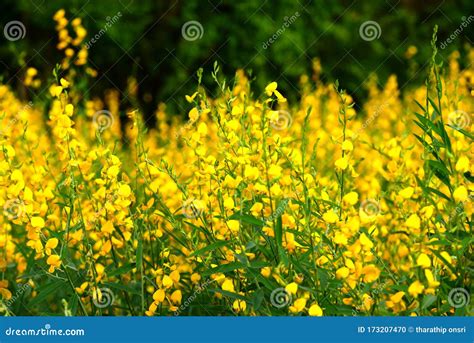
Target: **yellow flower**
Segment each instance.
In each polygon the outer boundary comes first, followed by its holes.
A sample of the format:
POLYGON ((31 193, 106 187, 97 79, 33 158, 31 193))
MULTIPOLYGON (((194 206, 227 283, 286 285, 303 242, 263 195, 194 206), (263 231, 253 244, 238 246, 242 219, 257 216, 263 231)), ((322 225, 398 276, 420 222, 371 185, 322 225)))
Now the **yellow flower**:
POLYGON ((294 301, 293 305, 289 307, 290 312, 294 313, 298 313, 304 310, 305 306, 306 306, 307 300, 306 298, 298 298, 298 299, 294 301))
POLYGON ((167 275, 166 274, 163 278, 162 283, 163 281, 163 286, 166 288, 171 288, 173 285, 173 281, 171 277, 167 275))
POLYGON ((350 271, 349 268, 345 267, 340 267, 336 272, 336 278, 341 279, 346 279, 349 275, 350 271))
POLYGON ((265 89, 265 93, 269 96, 271 96, 277 88, 278 85, 277 82, 272 82, 266 86, 265 89))
POLYGON ((416 214, 412 214, 406 221, 406 223, 407 227, 415 229, 419 229, 421 224, 420 218, 416 214))
POLYGON ((417 261, 417 266, 420 266, 424 268, 428 268, 431 267, 431 261, 429 257, 424 253, 422 253, 418 256, 417 261))
POLYGON ((249 165, 246 165, 244 171, 244 177, 250 180, 256 180, 259 176, 259 171, 257 167, 253 167, 249 165))
POLYGON ((66 80, 63 77, 62 79, 61 77, 60 82, 61 85, 64 89, 69 87, 70 83, 66 80))
POLYGON ((343 200, 346 203, 350 205, 355 205, 358 201, 358 193, 354 192, 349 192, 348 194, 344 195, 343 200))
POLYGON ((246 302, 243 300, 238 299, 233 302, 233 309, 237 312, 244 312, 246 309, 246 302))
POLYGON ((36 216, 31 218, 31 224, 34 228, 38 229, 42 229, 45 225, 45 222, 43 218, 36 216))
POLYGON ((45 249, 47 255, 49 255, 51 254, 51 250, 56 248, 58 246, 59 240, 56 238, 51 238, 46 242, 45 249))
POLYGON ((180 304, 182 300, 182 294, 180 290, 175 290, 171 295, 171 302, 175 304, 180 304))
POLYGON ((395 294, 390 296, 390 300, 394 303, 396 304, 400 302, 405 294, 405 292, 401 291, 400 291, 396 293, 395 294))
POLYGON ((417 280, 410 285, 408 289, 408 293, 413 297, 418 297, 418 295, 422 293, 424 289, 424 285, 420 282, 417 280))
POLYGON ((461 156, 457 162, 455 167, 456 171, 458 171, 462 173, 467 173, 465 172, 469 171, 470 165, 469 159, 465 156, 461 156))
POLYGON ((228 210, 232 210, 235 206, 234 202, 232 198, 233 197, 225 197, 224 204, 224 208, 228 210))
POLYGON ((61 266, 61 260, 59 255, 50 255, 46 261, 49 266, 49 273, 53 273, 55 270, 61 266))
POLYGON ((226 278, 224 282, 223 282, 221 286, 222 290, 235 293, 235 291, 233 283, 234 282, 230 279, 226 278))
POLYGON ((296 295, 298 288, 298 284, 294 282, 293 282, 289 284, 285 287, 285 290, 289 293, 293 295, 296 295))
POLYGON ((339 218, 336 213, 332 210, 329 210, 323 214, 323 220, 328 223, 332 224, 337 222, 339 219, 339 218))
POLYGON ((453 194, 454 199, 458 202, 463 202, 467 200, 468 196, 468 192, 465 186, 458 186, 460 187, 456 188, 453 194))
POLYGON ((425 272, 425 276, 428 282, 429 287, 431 288, 435 288, 439 286, 440 284, 440 282, 436 280, 433 274, 430 269, 425 269, 424 272, 425 272))
POLYGON ((414 188, 412 187, 407 187, 405 188, 399 192, 399 195, 406 199, 408 199, 412 197, 414 193, 414 188))
POLYGON ((268 278, 271 274, 271 268, 269 267, 263 267, 260 272, 264 277, 268 278))
POLYGON ((240 228, 240 222, 237 220, 230 220, 226 222, 231 232, 236 233, 238 233, 240 228))
POLYGON ((380 271, 375 265, 371 264, 366 266, 362 269, 362 273, 364 276, 363 280, 367 283, 372 282, 378 279, 380 275, 380 271))
POLYGON ((158 303, 162 303, 164 301, 165 297, 165 291, 162 289, 158 289, 153 295, 153 300, 158 303))
POLYGON ((347 151, 352 151, 353 149, 353 145, 351 141, 349 140, 345 140, 342 144, 342 150, 347 151))
POLYGON ((276 165, 272 165, 268 170, 268 174, 270 178, 274 179, 275 178, 279 178, 281 176, 282 168, 280 166, 276 165))
POLYGON ((335 161, 335 165, 338 170, 343 170, 347 169, 348 165, 348 160, 347 156, 344 156, 335 161))
POLYGON ((308 314, 311 316, 322 316, 323 314, 323 312, 319 305, 317 303, 313 303, 310 307, 308 311, 308 314))

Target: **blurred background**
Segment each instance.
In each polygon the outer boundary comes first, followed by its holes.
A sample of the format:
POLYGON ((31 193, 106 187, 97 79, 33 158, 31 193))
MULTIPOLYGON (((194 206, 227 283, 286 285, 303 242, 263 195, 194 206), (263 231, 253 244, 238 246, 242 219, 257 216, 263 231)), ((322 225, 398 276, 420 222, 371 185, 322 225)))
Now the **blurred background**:
POLYGON ((70 0, 2 0, 0 7, 1 24, 4 31, 0 47, 0 76, 3 83, 7 83, 26 99, 41 94, 44 84, 37 89, 25 88, 23 84, 27 67, 38 69, 38 78, 49 79, 56 64, 60 62, 62 54, 58 49, 58 36, 52 16, 63 7, 69 21, 80 17, 87 34, 84 40, 87 45, 87 66, 96 73, 83 88, 83 98, 102 97, 108 88, 118 89, 125 100, 122 106, 129 106, 127 87, 132 76, 137 90, 137 105, 150 118, 160 102, 166 103, 168 112, 185 116, 190 107, 183 95, 194 93, 197 86, 196 70, 203 67, 203 84, 211 96, 217 93, 211 74, 215 60, 221 67, 221 72, 231 82, 237 69, 243 68, 253 80, 253 90, 258 95, 270 81, 277 81, 282 92, 291 101, 298 101, 300 76, 305 74, 316 82, 331 82, 338 78, 342 86, 360 102, 366 95, 366 86, 373 72, 377 74, 377 81, 381 86, 390 74, 395 73, 401 86, 422 81, 426 74, 422 72, 431 55, 430 42, 434 25, 439 25, 438 41, 442 58, 446 60, 453 50, 465 51, 465 47, 474 40, 474 0, 438 1, 382 0, 378 1, 322 0, 315 1, 299 0, 260 1, 244 0, 161 1, 151 0, 86 1, 70 0), (26 31, 22 39, 12 41, 5 39, 5 25, 12 21, 21 21, 26 31))

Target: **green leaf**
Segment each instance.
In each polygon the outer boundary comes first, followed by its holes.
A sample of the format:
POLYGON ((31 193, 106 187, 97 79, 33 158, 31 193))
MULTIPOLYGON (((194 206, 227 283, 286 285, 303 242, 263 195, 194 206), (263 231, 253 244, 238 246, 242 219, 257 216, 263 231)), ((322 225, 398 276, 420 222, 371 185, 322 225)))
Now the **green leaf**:
POLYGON ((201 256, 205 254, 206 253, 225 246, 231 243, 233 241, 218 241, 205 247, 201 249, 195 251, 189 256, 201 256))
POLYGON ((253 295, 253 300, 252 300, 254 305, 253 306, 255 310, 258 310, 263 302, 264 298, 264 292, 262 289, 258 289, 253 295))
POLYGON ((253 304, 253 301, 251 301, 246 297, 239 294, 219 289, 209 289, 210 292, 216 293, 220 293, 225 296, 233 299, 237 299, 246 301, 249 304, 253 304))
POLYGON ((47 297, 55 292, 60 288, 64 288, 65 284, 66 283, 62 280, 57 280, 42 286, 38 287, 37 291, 38 295, 29 302, 28 306, 32 307, 42 302, 47 299, 47 297))
POLYGON ((422 301, 422 309, 426 309, 430 306, 437 300, 437 296, 433 295, 425 295, 422 301))
MULTIPOLYGON (((107 272, 106 270, 106 275, 109 277, 111 277, 128 273, 130 271, 137 266, 136 265, 135 263, 130 263, 120 267, 109 271, 107 272)), ((138 262, 138 257, 137 260, 138 262)))
POLYGON ((245 265, 239 262, 233 262, 226 264, 210 269, 207 270, 203 272, 202 273, 203 276, 208 276, 217 273, 226 273, 239 269, 245 268, 245 265))
POLYGON ((244 223, 258 226, 262 227, 264 224, 265 223, 261 220, 249 214, 239 214, 237 213, 230 216, 230 219, 235 220, 239 220, 244 223))
POLYGON ((115 283, 107 282, 102 284, 104 285, 104 286, 115 289, 123 291, 128 293, 137 295, 141 295, 141 293, 140 291, 129 286, 124 285, 120 283, 115 283))

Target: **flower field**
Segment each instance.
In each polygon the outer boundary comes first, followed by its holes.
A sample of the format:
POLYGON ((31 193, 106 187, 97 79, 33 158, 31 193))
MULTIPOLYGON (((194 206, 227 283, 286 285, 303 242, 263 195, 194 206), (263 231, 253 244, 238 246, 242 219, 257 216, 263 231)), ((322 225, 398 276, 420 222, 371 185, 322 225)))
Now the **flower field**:
POLYGON ((473 315, 470 297, 473 269, 473 175, 474 48, 469 51, 467 64, 459 64, 459 53, 453 53, 445 65, 438 62, 434 38, 433 60, 427 61, 426 84, 399 84, 395 73, 381 88, 374 77, 368 81, 369 98, 358 104, 344 90, 344 79, 334 84, 320 80, 317 60, 312 74, 300 76, 300 99, 292 103, 274 80, 268 80, 262 95, 251 90, 251 79, 242 69, 227 79, 215 63, 213 71, 198 71, 195 92, 185 97, 190 108, 184 120, 167 112, 163 104, 155 112, 157 127, 150 127, 137 109, 129 108, 126 119, 120 116, 118 93, 111 91, 106 98, 83 99, 79 86, 93 71, 87 63, 86 32, 79 21, 69 23, 61 11, 55 16, 63 58, 49 80, 39 80, 33 67, 27 70, 25 85, 48 84, 47 96, 22 102, 7 84, 0 84, 0 209, 0 312, 4 315, 34 315, 259 316, 282 315, 338 316, 395 315, 418 316, 473 315), (201 84, 202 73, 211 73, 220 93, 212 97, 201 84), (72 25, 73 39, 63 32, 66 25, 72 25))

